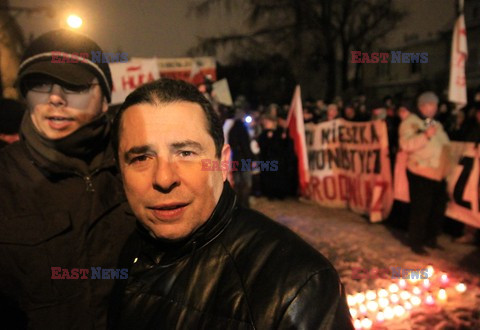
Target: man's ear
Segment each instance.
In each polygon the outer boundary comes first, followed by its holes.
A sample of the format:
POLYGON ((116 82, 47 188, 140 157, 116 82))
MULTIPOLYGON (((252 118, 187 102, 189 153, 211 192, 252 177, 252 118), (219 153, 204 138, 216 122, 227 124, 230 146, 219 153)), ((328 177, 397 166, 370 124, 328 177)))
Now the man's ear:
MULTIPOLYGON (((227 164, 230 164, 231 150, 229 144, 224 144, 221 154, 221 164, 226 164, 223 162, 227 162, 227 164)), ((228 173, 230 166, 221 166, 222 170, 222 173, 223 181, 227 180, 228 174, 228 173)))
POLYGON ((108 103, 106 98, 104 95, 102 103, 102 113, 103 113, 107 112, 108 108, 108 103))

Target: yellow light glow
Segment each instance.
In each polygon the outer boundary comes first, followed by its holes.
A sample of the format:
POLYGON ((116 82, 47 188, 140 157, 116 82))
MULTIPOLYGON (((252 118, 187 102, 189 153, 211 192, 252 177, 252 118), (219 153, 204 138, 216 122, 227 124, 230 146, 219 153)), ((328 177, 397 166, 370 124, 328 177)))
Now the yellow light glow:
POLYGON ((373 323, 370 319, 366 318, 361 321, 362 328, 363 327, 365 329, 370 329, 372 327, 372 323, 373 323))
POLYGON ((446 290, 442 289, 440 289, 437 296, 439 300, 444 301, 448 300, 447 299, 447 295, 446 290))
POLYGON ((426 280, 423 280, 423 287, 427 289, 431 286, 429 285, 431 285, 429 280, 428 279, 424 279, 426 280))
POLYGON ((354 321, 354 325, 355 329, 361 329, 362 327, 361 321, 358 319, 357 319, 354 321))
POLYGON ((404 315, 405 314, 405 310, 404 307, 400 306, 396 306, 395 305, 394 310, 395 315, 400 317, 404 315))
POLYGON ((361 304, 359 307, 359 310, 361 314, 365 314, 367 313, 367 309, 365 305, 361 304))
POLYGON ((410 302, 406 302, 405 301, 404 306, 406 310, 411 310, 413 307, 411 303, 410 302))
POLYGON ((72 28, 77 29, 81 27, 83 23, 83 21, 79 16, 75 15, 69 15, 67 19, 67 24, 72 28))
POLYGON ((388 306, 389 304, 389 300, 386 298, 380 298, 378 301, 379 306, 382 308, 384 308, 388 306))
POLYGON ((384 310, 384 315, 385 319, 391 320, 389 319, 391 319, 395 316, 394 311, 391 307, 386 307, 384 310))
POLYGON ((350 313, 350 314, 354 320, 357 316, 358 314, 358 313, 356 309, 352 308, 349 309, 350 313))
POLYGON ((449 278, 448 278, 447 274, 442 274, 441 277, 441 281, 443 284, 447 284, 449 282, 449 278))
POLYGON ((376 317, 377 321, 382 322, 385 320, 385 317, 383 312, 379 312, 376 317))
POLYGON ((400 296, 402 300, 406 300, 410 299, 411 295, 410 292, 406 291, 402 291, 400 294, 400 296))
POLYGON ((434 269, 432 265, 428 265, 430 266, 427 266, 427 269, 429 276, 430 279, 432 277, 434 273, 434 269))
POLYGON ((410 300, 411 304, 414 306, 419 306, 421 303, 421 299, 419 297, 415 296, 413 296, 410 300))
POLYGON ((369 301, 367 304, 367 309, 372 312, 375 312, 378 308, 378 303, 374 301, 369 301))
POLYGON ((362 304, 365 300, 365 295, 362 293, 357 293, 355 297, 357 304, 362 304))
POLYGON ((412 289, 412 293, 416 295, 420 295, 421 293, 421 289, 417 287, 415 287, 412 289))
POLYGON ((401 288, 405 288, 407 284, 407 283, 404 279, 400 279, 398 283, 398 284, 400 287, 401 288))
POLYGON ((393 294, 390 296, 390 300, 393 301, 391 302, 395 304, 399 302, 399 298, 397 294, 393 294))
POLYGON ((460 293, 464 293, 466 290, 467 289, 465 284, 461 283, 457 284, 455 287, 456 291, 460 293))
POLYGON ((399 287, 395 284, 391 284, 389 287, 389 291, 393 293, 395 293, 399 291, 399 287))
POLYGON ((375 292, 376 291, 370 290, 368 291, 367 291, 365 296, 367 300, 372 300, 376 299, 376 295, 377 296, 375 292))
POLYGON ((389 293, 388 292, 388 291, 384 289, 380 289, 378 292, 378 297, 383 298, 387 297, 389 293))
POLYGON ((356 299, 355 297, 351 295, 347 295, 347 302, 349 306, 352 306, 356 304, 356 299))
POLYGON ((429 305, 433 305, 435 302, 433 296, 429 295, 425 298, 425 303, 429 305))

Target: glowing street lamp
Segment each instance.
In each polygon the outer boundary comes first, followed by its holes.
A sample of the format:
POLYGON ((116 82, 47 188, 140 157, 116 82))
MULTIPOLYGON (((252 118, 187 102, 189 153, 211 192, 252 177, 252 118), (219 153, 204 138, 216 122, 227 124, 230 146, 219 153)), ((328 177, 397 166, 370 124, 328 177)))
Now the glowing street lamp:
POLYGON ((70 15, 69 17, 68 15, 67 22, 68 26, 72 28, 77 29, 81 27, 83 23, 83 21, 79 16, 75 15, 70 15))

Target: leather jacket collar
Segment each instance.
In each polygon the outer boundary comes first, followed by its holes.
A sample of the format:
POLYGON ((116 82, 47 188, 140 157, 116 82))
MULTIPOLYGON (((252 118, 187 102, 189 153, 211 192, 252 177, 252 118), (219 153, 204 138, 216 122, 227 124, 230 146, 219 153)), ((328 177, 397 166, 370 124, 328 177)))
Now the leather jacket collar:
POLYGON ((149 232, 141 225, 137 222, 137 231, 142 240, 141 251, 145 256, 158 266, 166 266, 170 265, 202 248, 218 237, 228 225, 232 219, 232 213, 237 207, 236 200, 236 196, 228 181, 225 180, 222 193, 216 206, 208 220, 188 237, 178 241, 172 241, 157 239, 151 236, 149 232))

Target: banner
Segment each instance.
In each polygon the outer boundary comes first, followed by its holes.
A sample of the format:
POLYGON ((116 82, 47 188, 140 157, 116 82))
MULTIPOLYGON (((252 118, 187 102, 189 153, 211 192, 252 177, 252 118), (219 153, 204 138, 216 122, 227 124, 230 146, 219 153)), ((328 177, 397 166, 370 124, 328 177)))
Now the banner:
POLYGON ((112 100, 111 104, 121 104, 132 91, 143 84, 159 79, 159 76, 156 59, 133 59, 126 63, 111 63, 109 64, 112 75, 113 84, 112 95, 112 100))
POLYGON ((305 127, 310 175, 310 179, 307 189, 307 197, 324 206, 349 208, 355 212, 368 215, 371 222, 377 222, 387 218, 390 212, 393 202, 393 196, 390 163, 388 155, 388 140, 386 124, 382 121, 358 122, 351 122, 341 119, 337 119, 314 125, 309 123, 305 127))
POLYGON ((479 167, 480 147, 474 143, 456 142, 452 142, 452 153, 456 166, 447 178, 448 193, 450 198, 447 208, 446 215, 451 218, 455 219, 475 227, 480 228, 480 207, 479 190, 480 186, 479 175, 480 171, 479 167))
POLYGON ((196 85, 203 83, 206 76, 209 76, 210 80, 215 81, 217 80, 216 69, 216 62, 214 57, 188 57, 186 58, 158 58, 157 61, 158 69, 161 77, 184 80, 196 85))

